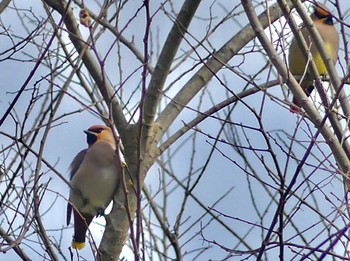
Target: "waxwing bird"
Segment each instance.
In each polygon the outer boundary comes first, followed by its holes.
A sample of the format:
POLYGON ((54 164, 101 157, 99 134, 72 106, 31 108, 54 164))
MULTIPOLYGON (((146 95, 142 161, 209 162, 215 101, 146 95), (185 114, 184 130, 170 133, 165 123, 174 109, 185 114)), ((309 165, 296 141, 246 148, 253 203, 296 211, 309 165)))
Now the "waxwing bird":
POLYGON ((81 151, 74 158, 70 166, 70 189, 69 202, 67 208, 67 225, 69 225, 72 211, 74 215, 74 234, 72 242, 72 247, 76 249, 82 249, 85 245, 85 238, 88 227, 92 220, 96 216, 103 215, 105 208, 109 205, 118 186, 119 180, 122 170, 119 155, 117 154, 116 143, 113 137, 112 131, 109 127, 100 125, 95 125, 84 131, 87 137, 88 148, 81 151))
MULTIPOLYGON (((328 8, 320 3, 315 3, 314 12, 310 16, 324 43, 325 48, 327 51, 330 58, 335 65, 338 56, 339 44, 339 36, 334 26, 332 16, 328 8)), ((307 69, 307 58, 303 55, 295 38, 293 38, 290 46, 288 59, 290 71, 294 76, 301 76, 305 74, 304 78, 300 84, 308 97, 314 89, 312 76, 310 75, 308 67, 307 69)), ((323 76, 328 75, 326 67, 316 46, 312 42, 311 37, 306 27, 302 27, 301 32, 306 42, 308 47, 310 47, 310 52, 313 58, 315 64, 320 75, 323 76)), ((297 100, 293 97, 293 103, 299 107, 297 100)), ((291 107, 291 112, 298 112, 298 109, 291 107)))

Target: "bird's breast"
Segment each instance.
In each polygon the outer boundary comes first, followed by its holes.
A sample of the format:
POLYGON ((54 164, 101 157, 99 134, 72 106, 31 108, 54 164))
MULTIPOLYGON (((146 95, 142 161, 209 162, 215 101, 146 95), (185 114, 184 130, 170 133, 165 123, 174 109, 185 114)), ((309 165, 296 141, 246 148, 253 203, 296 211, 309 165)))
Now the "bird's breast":
POLYGON ((112 199, 113 195, 115 192, 120 174, 120 164, 117 160, 112 149, 107 147, 97 147, 97 149, 87 151, 86 155, 78 170, 71 179, 71 184, 74 190, 71 190, 70 199, 74 206, 83 213, 88 213, 93 215, 97 214, 97 209, 105 209, 112 199))

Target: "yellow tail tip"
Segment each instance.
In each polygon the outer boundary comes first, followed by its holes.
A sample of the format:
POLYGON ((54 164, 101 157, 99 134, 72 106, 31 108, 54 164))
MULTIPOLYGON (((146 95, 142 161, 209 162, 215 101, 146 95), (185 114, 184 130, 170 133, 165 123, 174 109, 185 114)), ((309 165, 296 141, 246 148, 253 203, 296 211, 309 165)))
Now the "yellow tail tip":
POLYGON ((72 240, 71 244, 72 248, 79 250, 80 250, 85 247, 85 242, 77 242, 73 240, 72 240))

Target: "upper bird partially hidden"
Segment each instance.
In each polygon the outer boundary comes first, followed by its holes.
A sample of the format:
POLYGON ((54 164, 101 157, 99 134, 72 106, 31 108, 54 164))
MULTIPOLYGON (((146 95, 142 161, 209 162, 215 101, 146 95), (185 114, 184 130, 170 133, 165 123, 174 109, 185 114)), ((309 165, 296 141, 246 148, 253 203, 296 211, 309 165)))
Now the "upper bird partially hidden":
POLYGON ((88 227, 94 216, 103 215, 105 208, 109 205, 118 186, 119 180, 122 170, 119 155, 116 154, 116 143, 113 137, 112 131, 109 127, 100 125, 95 125, 84 131, 87 137, 88 148, 81 151, 74 158, 70 166, 70 189, 69 202, 67 208, 67 225, 69 225, 72 211, 73 208, 74 218, 74 234, 72 242, 72 247, 76 249, 82 249, 85 245, 85 238, 88 227))
MULTIPOLYGON (((332 16, 328 8, 320 3, 316 3, 314 7, 314 12, 310 16, 324 43, 324 46, 327 51, 330 58, 335 65, 338 56, 339 44, 339 36, 334 26, 332 16)), ((307 69, 307 57, 304 56, 294 36, 290 46, 288 59, 290 71, 293 75, 302 76, 306 72, 305 76, 300 85, 308 97, 314 89, 312 74, 311 76, 308 67, 307 69)), ((310 52, 313 58, 315 64, 320 75, 324 76, 328 74, 325 64, 316 46, 312 41, 311 37, 307 28, 305 26, 300 30, 309 48, 310 46, 310 52)), ((295 106, 291 107, 291 112, 298 112, 299 110, 295 106)), ((298 101, 293 97, 293 103, 299 107, 298 101)))

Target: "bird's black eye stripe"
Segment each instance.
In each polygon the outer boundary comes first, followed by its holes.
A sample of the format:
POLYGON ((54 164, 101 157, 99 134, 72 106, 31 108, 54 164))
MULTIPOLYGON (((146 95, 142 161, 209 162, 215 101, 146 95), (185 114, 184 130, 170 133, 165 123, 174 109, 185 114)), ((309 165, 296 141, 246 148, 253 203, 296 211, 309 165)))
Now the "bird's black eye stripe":
POLYGON ((101 128, 93 130, 93 132, 97 133, 101 133, 103 130, 104 129, 101 128))
POLYGON ((314 10, 314 14, 317 18, 321 19, 331 17, 333 16, 328 12, 325 10, 317 8, 317 9, 314 10))
POLYGON ((320 19, 331 17, 329 14, 327 15, 322 14, 318 12, 315 12, 315 16, 320 19))

